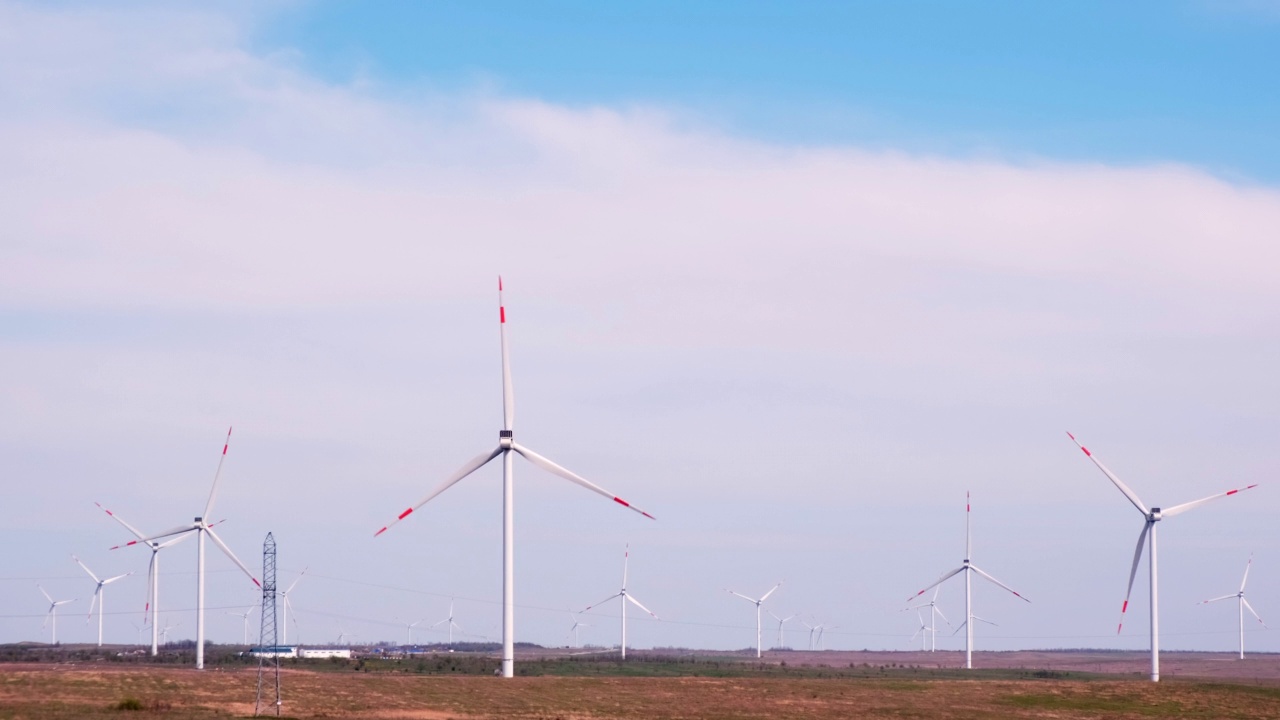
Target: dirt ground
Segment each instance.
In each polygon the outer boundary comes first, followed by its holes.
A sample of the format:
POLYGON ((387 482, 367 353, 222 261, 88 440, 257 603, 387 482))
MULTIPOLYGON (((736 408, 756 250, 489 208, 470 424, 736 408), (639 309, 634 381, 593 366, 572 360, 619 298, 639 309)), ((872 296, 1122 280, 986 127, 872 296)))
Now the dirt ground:
MULTIPOLYGON (((915 679, 896 673, 883 678, 691 677, 521 677, 505 680, 488 677, 288 670, 283 673, 284 716, 302 718, 385 718, 435 720, 446 718, 783 718, 1097 718, 1280 718, 1280 655, 1231 662, 1219 655, 1172 653, 1163 658, 1167 681, 1156 685, 1133 675, 1110 679, 992 679, 992 674, 979 672, 971 679, 915 679)), ((138 665, 0 664, 0 717, 27 720, 116 717, 214 718, 252 715, 257 669, 210 670, 138 665), (114 709, 125 698, 135 699, 144 709, 133 712, 114 709)), ((1032 653, 981 653, 976 665, 1084 672, 1146 672, 1143 656, 1132 653, 1032 653)), ((821 653, 821 664, 955 668, 958 653, 821 653)), ((783 653, 788 665, 805 665, 805 653, 783 653)))

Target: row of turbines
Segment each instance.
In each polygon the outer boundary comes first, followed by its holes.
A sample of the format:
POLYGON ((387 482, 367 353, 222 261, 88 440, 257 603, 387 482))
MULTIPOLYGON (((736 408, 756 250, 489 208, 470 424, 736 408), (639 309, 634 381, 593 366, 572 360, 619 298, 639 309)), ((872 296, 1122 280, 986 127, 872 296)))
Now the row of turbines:
MULTIPOLYGON (((652 521, 655 516, 519 443, 514 438, 515 405, 510 369, 502 279, 498 280, 503 419, 497 446, 476 456, 373 534, 378 538, 436 497, 495 459, 501 458, 503 481, 502 677, 514 677, 514 456, 518 455, 537 467, 602 496, 652 521)), ((154 613, 159 605, 159 551, 194 536, 197 540, 196 668, 203 668, 204 631, 205 541, 206 535, 256 586, 261 584, 212 529, 218 523, 210 521, 230 437, 229 429, 210 493, 202 512, 192 520, 157 534, 146 535, 110 511, 102 508, 136 537, 120 547, 144 544, 153 551, 148 570, 149 594, 148 611, 154 613)), ((1256 484, 1167 508, 1149 507, 1070 433, 1067 434, 1145 518, 1137 543, 1118 630, 1122 626, 1140 559, 1149 542, 1149 569, 1151 681, 1159 681, 1159 643, 1156 523, 1221 498, 1254 488, 1256 484)), ((963 575, 965 587, 965 667, 972 668, 973 623, 985 621, 972 613, 971 590, 975 574, 1027 602, 1031 601, 973 564, 971 557, 970 508, 966 502, 966 552, 961 566, 948 572, 910 598, 908 604, 934 588, 934 600, 913 608, 930 608, 929 634, 936 640, 936 588, 954 576, 963 575)), ((622 610, 622 653, 625 658, 626 613, 628 604, 658 618, 627 591, 628 548, 624 557, 622 590, 587 608, 619 598, 622 610)), ((781 584, 777 584, 758 599, 731 590, 727 591, 756 605, 757 656, 762 655, 762 605, 781 584)), ((1244 581, 1238 593, 1204 602, 1238 598, 1240 608, 1242 657, 1244 609, 1258 616, 1244 598, 1244 581)), ((94 596, 101 607, 104 586, 125 576, 101 580, 89 573, 98 584, 94 596)), ((814 635, 833 628, 807 624, 812 649, 814 635)), ((156 652, 159 634, 156 622, 152 622, 152 653, 156 652)), ((48 594, 51 616, 64 601, 54 601, 48 594)), ((782 625, 790 619, 775 616, 781 637, 782 625)), ((449 632, 455 627, 451 606, 449 632)), ((925 632, 923 617, 917 634, 925 632)), ((286 619, 289 602, 284 592, 286 619)), ((572 633, 581 626, 576 620, 572 633)))

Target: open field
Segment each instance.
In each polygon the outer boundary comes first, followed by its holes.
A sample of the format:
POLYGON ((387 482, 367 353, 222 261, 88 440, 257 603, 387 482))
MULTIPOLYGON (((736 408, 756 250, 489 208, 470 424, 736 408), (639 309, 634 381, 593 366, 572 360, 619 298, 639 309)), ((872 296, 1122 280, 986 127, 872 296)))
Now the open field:
MULTIPOLYGON (((807 653, 789 653, 785 667, 772 657, 763 665, 719 654, 681 663, 652 657, 622 666, 608 660, 593 664, 551 658, 525 666, 544 675, 501 680, 486 676, 420 674, 414 661, 369 665, 360 671, 335 663, 283 671, 285 714, 290 717, 427 718, 1004 718, 1178 717, 1201 718, 1280 718, 1280 656, 1228 662, 1220 655, 1170 653, 1165 666, 1177 673, 1158 685, 1126 676, 1093 675, 1097 666, 1119 670, 1143 666, 1137 653, 985 653, 978 656, 987 667, 1008 659, 1025 665, 960 672, 937 652, 931 663, 917 662, 925 653, 818 653, 827 664, 805 663, 807 653), (596 675, 561 675, 575 669, 596 675)), ((184 667, 94 662, 86 663, 0 663, 0 717, 29 720, 109 717, 209 718, 251 715, 256 681, 256 668, 230 666, 198 672, 184 667), (134 699, 144 710, 131 712, 114 708, 125 699, 134 699)))

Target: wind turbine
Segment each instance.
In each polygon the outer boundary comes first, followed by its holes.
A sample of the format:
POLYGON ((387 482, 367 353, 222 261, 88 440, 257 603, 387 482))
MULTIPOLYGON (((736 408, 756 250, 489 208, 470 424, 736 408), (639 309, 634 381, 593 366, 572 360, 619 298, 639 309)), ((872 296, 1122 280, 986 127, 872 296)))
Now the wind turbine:
POLYGON ((126 543, 126 546, 194 532, 198 536, 196 616, 196 669, 204 669, 204 641, 205 535, 252 580, 255 585, 261 588, 261 584, 212 529, 208 519, 215 503, 220 475, 227 452, 231 431, 230 427, 228 432, 215 474, 211 491, 201 516, 195 517, 191 523, 179 526, 155 535, 126 543))
POLYGON ((932 639, 930 652, 936 652, 936 617, 940 616, 949 627, 950 625, 949 621, 937 606, 937 599, 940 591, 940 587, 936 587, 935 592, 930 602, 911 606, 905 609, 919 609, 929 607, 931 618, 929 624, 929 632, 932 639))
POLYGON ((1232 495, 1257 486, 1255 483, 1244 488, 1231 490, 1165 509, 1146 506, 1137 495, 1107 468, 1068 431, 1068 436, 1113 483, 1144 517, 1144 524, 1138 539, 1117 634, 1120 632, 1145 542, 1150 536, 1149 573, 1151 670, 1150 678, 1154 683, 1159 681, 1159 655, 1157 545, 1156 523, 1163 519, 1177 515, 1216 499, 1232 495))
MULTIPOLYGON (((283 620, 281 628, 281 645, 287 645, 287 637, 288 617, 291 606, 290 595, 298 583, 309 568, 305 568, 288 588, 280 594, 283 606, 283 620)), ((297 623, 295 611, 295 617, 294 621, 296 630, 297 623)))
POLYGON ((809 631, 809 636, 808 651, 814 651, 814 641, 815 633, 819 630, 819 625, 811 625, 801 618, 801 622, 809 631))
POLYGON ((57 645, 56 632, 56 608, 61 605, 67 604, 75 601, 77 599, 55 601, 40 585, 36 586, 50 603, 42 629, 51 623, 51 645, 57 645))
POLYGON ((566 636, 566 640, 570 634, 574 637, 575 645, 581 647, 580 635, 579 632, 582 627, 591 627, 592 625, 581 622, 579 617, 579 613, 569 612, 570 615, 573 622, 566 636))
POLYGON ((119 580, 132 574, 132 571, 121 575, 105 579, 100 579, 77 557, 73 554, 72 559, 97 583, 86 622, 92 619, 95 602, 98 609, 98 640, 97 644, 100 648, 103 643, 103 617, 105 605, 105 594, 104 587, 108 584, 119 580))
POLYGON ((972 551, 970 525, 971 506, 969 502, 969 493, 966 491, 966 552, 963 563, 960 567, 945 574, 936 581, 909 598, 908 603, 929 590, 939 586, 948 579, 960 573, 964 573, 966 622, 960 627, 967 628, 966 636, 965 665, 966 669, 972 669, 973 620, 977 619, 972 612, 971 595, 972 575, 975 573, 1011 593, 1020 599, 1029 603, 1028 599, 979 568, 971 562, 972 551))
POLYGON ((412 629, 421 623, 425 621, 425 617, 412 623, 405 623, 406 631, 406 646, 413 646, 412 635, 412 629))
POLYGON ((247 645, 249 642, 248 632, 249 634, 249 617, 256 608, 258 606, 254 605, 249 607, 244 613, 226 611, 226 614, 242 618, 244 626, 244 634, 243 643, 247 645))
POLYGON ((163 643, 167 645, 169 641, 168 636, 169 631, 179 628, 182 623, 173 624, 171 625, 167 623, 161 628, 160 633, 163 643))
POLYGON ((433 629, 443 624, 447 623, 448 639, 448 644, 452 645, 453 641, 453 629, 456 628, 461 632, 463 628, 454 621, 454 600, 451 598, 448 617, 445 619, 433 624, 431 627, 433 629))
POLYGON ((773 618, 778 621, 778 648, 785 648, 784 639, 784 623, 795 618, 795 614, 782 618, 770 611, 768 611, 773 618))
POLYGON ((917 629, 910 638, 909 642, 913 640, 920 635, 922 644, 921 650, 924 651, 928 650, 928 636, 931 628, 925 622, 921 613, 917 609, 917 614, 919 625, 917 629))
POLYGON ((757 658, 762 657, 761 604, 775 591, 781 586, 782 582, 779 582, 759 599, 755 599, 728 589, 726 591, 732 594, 754 604, 756 608, 757 622, 757 658))
POLYGON ((1247 563, 1240 588, 1237 593, 1210 599, 1196 604, 1205 604, 1232 598, 1238 599, 1239 621, 1239 657, 1242 661, 1245 657, 1244 650, 1244 618, 1243 614, 1245 607, 1249 610, 1263 627, 1268 628, 1244 596, 1244 591, 1252 559, 1252 554, 1247 563))
POLYGON ((839 626, 828 626, 821 624, 814 627, 817 631, 817 650, 824 650, 823 642, 824 632, 828 630, 834 630, 839 628, 839 626))
MULTIPOLYGON (((144 608, 144 624, 152 611, 158 613, 159 609, 158 597, 159 579, 158 554, 159 550, 179 543, 191 537, 188 533, 162 543, 146 539, 144 534, 125 520, 103 506, 99 503, 95 502, 97 506, 127 529, 141 542, 151 548, 152 554, 148 569, 148 598, 144 608)), ((159 640, 158 624, 152 619, 151 624, 152 632, 151 655, 157 657, 159 640)), ((124 545, 113 546, 110 550, 114 550, 137 543, 131 542, 124 545)))
POLYGON ((513 435, 514 413, 513 389, 510 375, 505 326, 505 308, 502 302, 502 282, 499 276, 500 340, 502 361, 503 407, 504 420, 497 448, 475 457, 415 504, 402 512, 392 521, 375 533, 375 538, 435 497, 498 456, 502 455, 503 475, 503 640, 502 677, 514 677, 514 517, 513 452, 520 455, 535 465, 553 474, 577 484, 652 519, 650 514, 514 441, 513 435))
POLYGON ((595 607, 615 598, 621 598, 621 659, 625 660, 626 654, 626 618, 627 602, 630 602, 656 619, 659 619, 657 615, 644 606, 627 591, 628 566, 629 558, 629 545, 627 545, 624 554, 624 570, 620 592, 610 596, 586 608, 581 612, 585 613, 595 607))

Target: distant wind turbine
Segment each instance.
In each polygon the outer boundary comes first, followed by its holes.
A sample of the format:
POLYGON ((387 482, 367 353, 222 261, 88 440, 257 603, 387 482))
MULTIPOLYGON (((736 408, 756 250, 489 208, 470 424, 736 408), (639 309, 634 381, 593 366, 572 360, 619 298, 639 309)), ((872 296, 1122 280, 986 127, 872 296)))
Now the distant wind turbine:
POLYGON ((930 608, 930 612, 929 633, 931 637, 931 646, 930 651, 935 653, 937 632, 936 625, 936 617, 941 617, 950 628, 950 623, 942 612, 937 606, 937 598, 941 588, 936 586, 934 594, 930 602, 911 606, 906 609, 919 609, 927 607, 930 608))
POLYGON ((574 639, 576 647, 581 647, 581 644, 579 632, 582 627, 593 627, 591 625, 580 621, 579 613, 569 612, 573 622, 566 636, 566 640, 571 635, 574 639))
POLYGON ((761 597, 758 599, 752 598, 727 588, 727 592, 754 604, 756 609, 757 621, 757 658, 762 657, 762 638, 761 615, 761 605, 768 597, 782 585, 780 581, 761 597))
MULTIPOLYGON (((279 594, 282 600, 283 610, 283 621, 281 625, 281 645, 287 645, 287 633, 289 613, 291 606, 291 595, 298 583, 306 573, 309 568, 305 568, 287 589, 279 594)), ((296 610, 295 612, 294 625, 297 630, 296 610)))
POLYGON ((392 521, 375 533, 375 538, 435 497, 497 457, 502 455, 503 473, 503 644, 501 673, 503 677, 514 677, 514 511, 513 454, 517 454, 544 470, 599 494, 623 506, 652 519, 652 515, 529 449, 515 442, 513 437, 514 401, 506 338, 505 307, 502 302, 502 280, 499 276, 500 331, 503 395, 503 427, 499 433, 499 443, 496 449, 481 454, 470 461, 416 503, 403 511, 392 521))
POLYGON ((255 606, 251 606, 243 613, 227 611, 226 614, 233 616, 242 618, 243 622, 243 644, 249 644, 249 617, 256 608, 256 604, 255 606))
POLYGON ((462 627, 454 621, 454 600, 451 598, 448 617, 438 622, 434 623, 430 628, 434 628, 447 623, 448 639, 448 644, 452 645, 453 641, 453 631, 456 627, 460 632, 463 631, 462 627))
POLYGON ((1165 509, 1146 506, 1137 495, 1107 468, 1068 431, 1068 435, 1084 453, 1113 483, 1144 517, 1144 526, 1140 533, 1134 555, 1130 576, 1117 633, 1121 630, 1137 570, 1147 538, 1150 537, 1149 574, 1151 670, 1150 681, 1159 682, 1159 645, 1156 523, 1217 499, 1236 494, 1241 491, 1255 488, 1257 484, 1249 485, 1241 489, 1235 489, 1165 509))
POLYGON ((656 619, 660 618, 628 593, 627 586, 629 554, 629 544, 624 551, 624 570, 622 580, 622 586, 620 592, 612 595, 586 608, 582 612, 584 613, 604 603, 617 598, 621 598, 621 659, 626 660, 626 617, 627 603, 630 602, 656 619))
POLYGON ((412 638, 412 629, 421 623, 425 621, 426 618, 422 618, 412 623, 405 623, 406 631, 406 646, 411 646, 414 644, 412 638))
POLYGON ((780 617, 771 611, 768 611, 771 616, 778 622, 777 643, 777 647, 781 649, 785 648, 784 633, 784 623, 795 618, 795 614, 789 616, 785 618, 780 617))
POLYGON ((73 602, 77 599, 65 600, 54 600, 39 584, 37 587, 50 603, 50 605, 45 617, 45 621, 41 629, 46 625, 51 625, 51 645, 57 645, 56 629, 57 607, 73 602))
POLYGON ((209 518, 215 503, 220 475, 227 453, 231 431, 230 427, 215 473, 211 491, 201 516, 195 517, 191 523, 184 524, 155 535, 126 543, 128 545, 143 543, 194 532, 197 536, 197 575, 196 612, 196 652, 195 661, 196 669, 204 669, 204 629, 205 547, 204 538, 206 534, 214 543, 257 587, 261 588, 261 584, 212 529, 209 518))
POLYGON ((97 644, 100 648, 103 643, 103 617, 105 609, 105 595, 104 586, 117 581, 132 574, 132 571, 121 575, 105 579, 100 579, 81 561, 76 556, 72 555, 73 560, 95 581, 96 586, 86 622, 92 619, 95 602, 98 609, 98 639, 97 644))
POLYGON ((957 574, 964 573, 965 585, 965 600, 966 622, 960 627, 967 628, 966 636, 965 669, 972 669, 973 619, 979 619, 972 614, 971 591, 971 576, 975 573, 1011 593, 1020 599, 1029 603, 1028 599, 971 563, 972 548, 970 526, 971 507, 968 493, 966 493, 966 552, 962 566, 945 574, 940 578, 908 599, 908 603, 931 589, 936 587, 957 574))
POLYGON ((1233 598, 1238 599, 1239 628, 1239 657, 1242 661, 1245 657, 1244 646, 1244 610, 1247 608, 1264 628, 1268 628, 1255 610, 1248 602, 1244 595, 1245 588, 1252 560, 1252 554, 1247 563, 1241 585, 1237 593, 1213 598, 1196 604, 1205 604, 1233 598))

